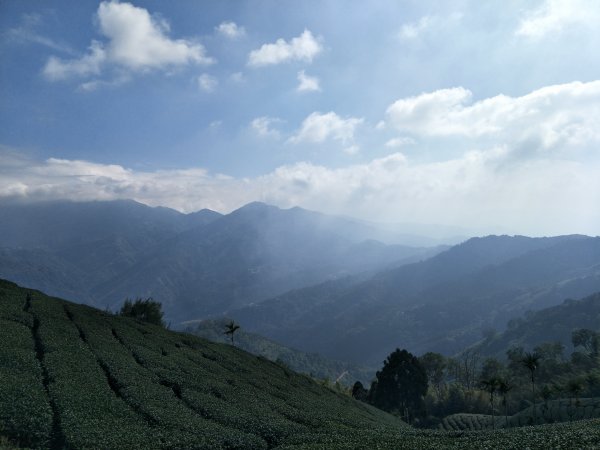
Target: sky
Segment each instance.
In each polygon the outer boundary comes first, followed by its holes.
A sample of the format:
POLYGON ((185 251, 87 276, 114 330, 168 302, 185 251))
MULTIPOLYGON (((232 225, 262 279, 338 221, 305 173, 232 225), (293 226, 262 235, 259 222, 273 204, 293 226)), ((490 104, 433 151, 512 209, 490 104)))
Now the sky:
POLYGON ((476 234, 499 233, 541 235, 577 233, 600 235, 600 2, 595 0, 481 1, 213 1, 88 1, 0 0, 0 200, 105 200, 130 198, 152 206, 167 206, 187 213, 207 207, 225 214, 253 200, 288 208, 294 206, 381 222, 441 224, 460 227, 476 234))

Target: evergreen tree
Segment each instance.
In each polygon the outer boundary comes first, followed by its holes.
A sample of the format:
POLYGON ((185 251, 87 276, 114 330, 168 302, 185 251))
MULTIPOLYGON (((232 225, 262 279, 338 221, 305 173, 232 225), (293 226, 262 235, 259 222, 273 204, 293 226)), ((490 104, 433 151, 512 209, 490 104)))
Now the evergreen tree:
POLYGON ((386 411, 399 413, 409 418, 419 418, 425 416, 425 408, 424 397, 427 392, 428 383, 427 374, 417 357, 405 350, 397 349, 388 356, 381 371, 376 372, 376 381, 372 384, 369 394, 369 401, 375 406, 386 411))
POLYGON ((353 386, 352 389, 352 397, 360 401, 365 401, 367 400, 368 392, 360 381, 356 381, 353 386))

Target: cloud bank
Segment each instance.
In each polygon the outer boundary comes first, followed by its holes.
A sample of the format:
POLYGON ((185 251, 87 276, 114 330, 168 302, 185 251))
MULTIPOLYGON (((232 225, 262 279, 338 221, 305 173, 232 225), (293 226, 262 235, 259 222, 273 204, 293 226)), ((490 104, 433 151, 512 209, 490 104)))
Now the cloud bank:
POLYGON ((576 82, 545 87, 520 97, 500 95, 473 102, 471 91, 461 87, 444 89, 398 100, 389 106, 386 113, 388 124, 400 131, 417 136, 428 137, 436 136, 441 137, 460 136, 471 139, 476 145, 492 144, 509 146, 513 150, 529 151, 537 154, 551 152, 564 153, 570 150, 594 150, 600 140, 600 80, 586 83, 576 82))
POLYGON ((576 26, 590 26, 597 27, 600 14, 597 8, 598 3, 593 0, 546 0, 536 9, 527 14, 521 21, 515 33, 518 36, 535 39, 539 39, 553 35, 559 34, 569 27, 576 26))
POLYGON ((600 234, 600 190, 599 163, 589 164, 572 161, 542 159, 525 161, 518 165, 504 165, 506 153, 501 148, 486 152, 474 151, 452 160, 432 163, 414 163, 399 152, 361 164, 334 169, 306 162, 282 166, 267 174, 253 178, 235 178, 218 174, 212 174, 201 168, 147 172, 128 169, 121 166, 52 158, 45 161, 32 161, 13 155, 3 155, 1 161, 0 198, 28 200, 70 199, 75 200, 105 200, 131 198, 152 206, 167 206, 187 212, 208 208, 222 212, 228 212, 251 201, 259 200, 284 207, 300 206, 322 211, 380 221, 436 223, 466 227, 481 233, 505 231, 534 235, 573 233, 600 234))
MULTIPOLYGON (((305 118, 289 142, 297 146, 319 144, 323 146, 344 144, 346 151, 362 162, 334 168, 306 161, 285 164, 260 176, 239 178, 209 172, 203 168, 146 171, 88 161, 53 158, 42 161, 28 158, 13 150, 0 148, 0 199, 40 200, 59 199, 83 200, 132 198, 152 206, 167 206, 187 212, 205 208, 228 212, 251 201, 258 200, 284 207, 297 206, 371 220, 444 224, 465 227, 481 233, 508 232, 532 235, 551 235, 571 233, 600 235, 600 80, 548 86, 517 97, 501 95, 475 100, 473 93, 462 87, 448 88, 396 100, 385 111, 385 126, 377 126, 376 132, 388 134, 380 148, 393 153, 368 158, 355 142, 355 135, 368 127, 361 118, 340 116, 333 112, 314 112, 305 118), (418 155, 423 150, 442 153, 429 158, 418 155), (444 153, 445 146, 453 146, 452 152, 444 153)), ((248 126, 260 137, 281 137, 274 126, 280 119, 264 116, 253 119, 248 126)))

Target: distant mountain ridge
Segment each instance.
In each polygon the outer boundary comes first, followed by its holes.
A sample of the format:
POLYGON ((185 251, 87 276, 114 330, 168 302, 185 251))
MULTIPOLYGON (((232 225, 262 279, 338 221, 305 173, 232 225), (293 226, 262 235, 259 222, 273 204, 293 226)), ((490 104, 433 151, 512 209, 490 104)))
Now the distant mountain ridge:
POLYGON ((152 208, 133 201, 89 202, 65 202, 27 204, 0 204, 0 276, 44 290, 51 294, 80 300, 98 307, 117 308, 126 297, 151 296, 162 302, 169 318, 175 322, 217 313, 312 284, 353 274, 372 271, 425 258, 440 250, 385 244, 372 240, 379 231, 358 222, 296 208, 284 210, 258 202, 249 204, 227 215, 208 210, 185 214, 166 208, 152 208))
POLYGON ((586 328, 596 331, 600 331, 600 291, 578 300, 568 299, 558 305, 536 311, 531 311, 524 315, 510 321, 506 330, 491 336, 472 347, 484 356, 490 356, 502 359, 506 357, 506 350, 515 346, 520 346, 530 351, 539 344, 550 342, 559 342, 565 346, 565 356, 574 351, 571 339, 573 330, 580 328, 586 328))
POLYGON ((305 351, 319 351, 329 357, 364 364, 376 363, 395 347, 405 347, 418 354, 432 350, 450 354, 457 352, 479 340, 483 330, 492 327, 502 330, 509 319, 519 316, 529 309, 538 309, 558 304, 568 297, 588 295, 600 289, 600 239, 575 235, 550 238, 537 238, 498 236, 472 239, 424 261, 381 272, 367 279, 348 278, 290 292, 266 301, 227 312, 247 329, 305 351))

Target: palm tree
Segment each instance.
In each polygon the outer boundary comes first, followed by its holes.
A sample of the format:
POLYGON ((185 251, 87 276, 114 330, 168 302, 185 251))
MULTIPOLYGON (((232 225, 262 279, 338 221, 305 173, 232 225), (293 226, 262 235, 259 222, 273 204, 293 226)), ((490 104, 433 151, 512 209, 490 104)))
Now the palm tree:
POLYGON ((492 421, 493 429, 495 429, 495 423, 494 400, 494 395, 499 387, 500 383, 500 379, 496 377, 490 377, 492 378, 482 380, 481 383, 485 390, 489 393, 490 397, 490 402, 492 413, 492 421))
POLYGON ((232 319, 229 324, 226 325, 226 330, 223 334, 230 335, 232 344, 233 345, 235 346, 234 341, 234 334, 240 327, 240 326, 236 324, 232 319))
POLYGON ((535 390, 535 373, 537 369, 539 364, 540 357, 537 353, 526 352, 521 360, 523 366, 530 371, 531 381, 532 385, 533 407, 533 419, 534 425, 536 422, 536 408, 535 401, 536 397, 535 390))
POLYGON ((509 382, 509 381, 503 378, 499 378, 498 391, 502 396, 502 405, 504 406, 505 420, 505 427, 508 428, 508 404, 507 399, 509 391, 513 389, 513 386, 509 382))

